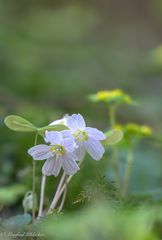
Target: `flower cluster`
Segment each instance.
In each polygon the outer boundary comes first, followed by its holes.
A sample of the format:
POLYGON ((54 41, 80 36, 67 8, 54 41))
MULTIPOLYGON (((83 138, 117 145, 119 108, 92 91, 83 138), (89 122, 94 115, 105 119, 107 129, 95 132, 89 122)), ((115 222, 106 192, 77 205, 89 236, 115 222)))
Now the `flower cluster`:
POLYGON ((136 135, 134 134, 142 136, 147 137, 151 136, 153 133, 153 132, 152 128, 146 125, 141 125, 134 123, 129 123, 125 125, 116 125, 115 127, 116 129, 121 130, 123 131, 126 136, 126 134, 129 135, 127 134, 136 135))
POLYGON ((121 103, 123 102, 128 104, 132 104, 133 102, 133 101, 129 95, 124 92, 120 89, 114 89, 112 90, 106 90, 100 91, 95 94, 91 94, 89 97, 90 100, 94 102, 98 102, 115 103, 121 103))
POLYGON ((96 160, 100 160, 102 157, 105 151, 100 141, 106 138, 102 132, 95 128, 86 127, 84 119, 80 114, 74 114, 71 116, 67 116, 63 119, 52 122, 50 125, 54 125, 60 123, 66 125, 68 129, 59 132, 55 131, 46 131, 44 138, 46 144, 37 145, 29 149, 28 152, 33 158, 35 160, 47 160, 43 166, 42 171, 43 175, 47 175, 48 176, 52 175, 56 176, 60 173, 61 166, 67 175, 72 175, 78 171, 79 167, 76 161, 81 161, 84 157, 87 151, 91 157, 96 160))

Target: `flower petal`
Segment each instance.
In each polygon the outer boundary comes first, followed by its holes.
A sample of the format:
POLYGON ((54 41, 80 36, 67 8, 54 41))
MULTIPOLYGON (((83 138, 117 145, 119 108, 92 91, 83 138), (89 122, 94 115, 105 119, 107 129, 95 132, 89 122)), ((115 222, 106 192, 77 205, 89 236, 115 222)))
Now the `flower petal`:
POLYGON ((54 175, 54 176, 58 176, 59 173, 62 165, 61 160, 62 159, 57 159, 55 157, 47 159, 43 166, 42 171, 43 175, 49 176, 54 175))
POLYGON ((65 138, 67 139, 63 139, 61 144, 65 149, 67 152, 73 152, 76 146, 76 144, 74 140, 74 138, 65 138))
POLYGON ((54 131, 46 131, 45 133, 45 137, 44 138, 46 142, 50 142, 52 144, 60 144, 62 140, 62 134, 60 132, 54 131))
POLYGON ((28 154, 32 156, 34 160, 44 160, 52 156, 52 152, 50 152, 50 146, 48 146, 44 144, 39 144, 41 145, 37 145, 33 147, 28 150, 28 154))
POLYGON ((66 174, 71 175, 72 175, 78 171, 80 169, 76 162, 77 159, 75 155, 71 153, 66 154, 63 158, 62 156, 62 166, 66 174))
POLYGON ((85 147, 85 143, 84 142, 80 142, 76 141, 77 148, 75 149, 74 153, 77 157, 77 160, 80 161, 84 158, 86 151, 85 147))
POLYGON ((84 119, 80 114, 73 114, 73 115, 67 118, 67 126, 71 129, 69 130, 75 131, 79 129, 84 129, 86 127, 84 119))
POLYGON ((64 117, 58 120, 56 120, 50 123, 49 125, 53 125, 62 124, 66 126, 67 126, 67 119, 68 115, 67 113, 64 117))
POLYGON ((86 130, 87 131, 89 136, 97 140, 105 140, 106 138, 105 134, 101 131, 95 128, 87 127, 86 130))
POLYGON ((62 130, 61 133, 64 139, 65 138, 74 138, 70 130, 62 130))
POLYGON ((90 139, 86 142, 85 143, 86 149, 87 151, 93 159, 98 160, 100 160, 102 157, 105 151, 105 150, 100 142, 92 138, 88 138, 90 139))

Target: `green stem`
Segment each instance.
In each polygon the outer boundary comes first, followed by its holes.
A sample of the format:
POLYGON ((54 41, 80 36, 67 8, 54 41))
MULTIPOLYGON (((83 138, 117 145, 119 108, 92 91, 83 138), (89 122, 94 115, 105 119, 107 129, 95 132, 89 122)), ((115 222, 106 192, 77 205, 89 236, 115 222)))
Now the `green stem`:
MULTIPOLYGON (((118 158, 118 153, 116 147, 112 147, 112 161, 114 173, 115 174, 115 178, 117 185, 118 190, 120 191, 120 172, 118 158)), ((116 122, 116 113, 117 105, 111 105, 109 108, 109 113, 110 123, 110 127, 112 130, 115 126, 116 122)))
POLYGON ((116 122, 116 107, 113 105, 109 107, 109 111, 110 125, 110 126, 112 130, 115 126, 116 122))
POLYGON ((117 187, 120 192, 120 172, 118 160, 118 152, 117 150, 113 145, 112 150, 112 162, 115 176, 117 187))
POLYGON ((127 160, 125 172, 123 186, 123 197, 125 198, 127 195, 129 187, 129 182, 132 169, 133 159, 133 152, 132 147, 129 147, 128 151, 127 160))
MULTIPOLYGON (((33 169, 32 174, 32 196, 33 194, 32 199, 32 221, 34 224, 35 216, 35 200, 36 202, 35 195, 35 178, 36 164, 35 160, 33 160, 32 163, 33 167, 32 165, 32 171, 33 169)), ((34 145, 38 144, 37 143, 38 135, 38 131, 35 136, 34 145)))

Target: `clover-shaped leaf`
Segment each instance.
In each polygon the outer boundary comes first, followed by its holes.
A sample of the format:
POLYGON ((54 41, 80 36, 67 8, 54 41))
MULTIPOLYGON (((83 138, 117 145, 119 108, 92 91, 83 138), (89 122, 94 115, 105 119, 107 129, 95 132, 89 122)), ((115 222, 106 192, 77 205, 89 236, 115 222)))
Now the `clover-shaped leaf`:
POLYGON ((113 130, 108 131, 104 134, 106 135, 106 139, 103 143, 107 145, 114 145, 121 141, 123 137, 123 132, 121 130, 117 130, 115 129, 113 130))
POLYGON ((4 121, 7 127, 12 130, 14 131, 23 132, 35 132, 37 129, 32 123, 21 117, 16 115, 10 115, 6 117, 4 121))

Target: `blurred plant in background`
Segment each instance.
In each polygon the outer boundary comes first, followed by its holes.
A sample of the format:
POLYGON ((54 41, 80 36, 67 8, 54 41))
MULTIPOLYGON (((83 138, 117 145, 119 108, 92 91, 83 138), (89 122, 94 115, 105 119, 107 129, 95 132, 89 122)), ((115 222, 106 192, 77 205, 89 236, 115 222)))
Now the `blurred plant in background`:
MULTIPOLYGON (((162 118, 161 104, 162 74, 161 48, 162 4, 160 0, 140 1, 136 0, 112 1, 58 1, 39 1, 1 0, 0 5, 0 72, 1 76, 0 87, 0 125, 1 129, 0 148, 1 155, 0 184, 0 216, 10 222, 3 223, 6 229, 8 224, 13 229, 22 223, 28 229, 31 218, 29 213, 22 218, 23 211, 22 202, 24 194, 31 188, 32 163, 26 153, 29 147, 33 145, 34 137, 32 133, 17 133, 13 134, 4 126, 3 119, 10 114, 15 114, 27 119, 39 128, 46 125, 55 119, 59 119, 66 113, 79 112, 86 117, 87 121, 98 128, 104 130, 108 137, 105 143, 106 153, 100 163, 93 164, 87 155, 82 167, 82 172, 78 173, 70 184, 65 206, 64 214, 51 216, 42 229, 47 237, 53 239, 53 235, 46 225, 57 227, 56 236, 73 239, 80 232, 89 239, 96 237, 102 239, 113 238, 134 239, 161 239, 161 218, 157 212, 161 213, 162 193, 162 165, 161 158, 162 130, 161 126, 162 118), (128 165, 130 170, 128 175, 129 183, 124 194, 125 171, 128 165), (92 227, 87 228, 83 222, 92 222, 92 227), (77 228, 76 221, 82 217, 81 223, 77 228), (93 100, 94 104, 87 100, 87 95, 93 100), (122 140, 117 145, 116 138, 122 140), (10 218, 19 213, 17 218, 10 218), (99 206, 103 204, 103 211, 99 206), (103 231, 111 227, 110 231, 103 231), (102 214, 102 210, 106 215, 102 214)), ((45 201, 45 208, 49 205, 52 194, 59 180, 48 177, 45 201)), ((39 197, 41 180, 38 176, 42 168, 42 164, 37 164, 36 175, 36 191, 39 197)), ((42 142, 39 135, 38 144, 42 142)))
MULTIPOLYGON (((95 128, 87 128, 83 118, 80 114, 74 114, 60 120, 52 122, 52 124, 41 127, 37 127, 32 123, 21 117, 14 115, 7 116, 5 119, 5 124, 9 129, 20 132, 33 132, 36 134, 34 146, 28 151, 33 157, 33 163, 32 172, 33 170, 32 190, 26 193, 23 201, 24 213, 23 215, 17 215, 1 222, 3 232, 3 228, 8 230, 13 229, 14 231, 18 228, 22 229, 31 222, 29 213, 32 211, 32 221, 34 230, 35 218, 35 213, 37 209, 36 190, 36 169, 35 160, 45 159, 43 156, 48 154, 55 149, 55 145, 51 147, 46 145, 37 145, 38 135, 45 137, 45 141, 53 143, 56 142, 56 151, 58 151, 58 146, 62 147, 58 142, 58 138, 65 135, 65 140, 76 139, 75 141, 82 145, 82 141, 84 141, 85 146, 90 155, 97 160, 103 156, 103 153, 98 155, 97 151, 101 151, 92 144, 90 153, 88 146, 93 139, 91 141, 91 135, 96 137, 100 140, 104 140, 104 144, 109 147, 112 146, 111 151, 112 152, 111 157, 112 165, 115 175, 114 183, 107 180, 100 174, 97 182, 93 175, 90 183, 79 193, 77 198, 73 203, 77 206, 95 202, 106 202, 109 207, 117 210, 118 212, 121 207, 124 208, 128 203, 133 206, 131 202, 132 200, 127 197, 130 178, 132 169, 134 145, 143 137, 150 137, 152 134, 152 130, 149 126, 130 123, 123 125, 117 124, 116 111, 122 102, 125 102, 125 96, 132 102, 131 97, 127 95, 121 90, 114 90, 108 91, 99 92, 99 101, 104 99, 109 111, 110 127, 112 128, 104 134, 95 128), (120 174, 120 160, 118 148, 114 146, 116 144, 121 141, 122 143, 123 133, 126 145, 127 153, 127 160, 123 178, 120 174), (64 130, 59 133, 55 131, 64 130), (93 145, 93 155, 92 152, 92 147, 93 145), (111 100, 108 100, 109 96, 111 100), (40 149, 38 152, 38 146, 40 149), (45 146, 47 150, 44 149, 45 146)), ((64 169, 65 172, 62 176, 47 214, 55 215, 58 214, 62 211, 67 193, 67 185, 71 179, 72 175, 66 178, 66 174, 70 171, 68 169, 64 169), (56 207, 59 200, 63 193, 63 196, 58 209, 56 207)), ((48 221, 48 215, 43 214, 43 210, 45 193, 46 175, 52 175, 43 173, 40 193, 38 219, 38 223, 37 227, 40 231, 41 222, 48 221), (43 217, 45 219, 39 219, 43 217)), ((76 150, 76 155, 81 163, 85 154, 79 153, 84 150, 79 144, 76 150)), ((88 98, 93 101, 96 95, 92 95, 88 98)), ((57 176, 59 172, 54 171, 54 175, 57 176)), ((138 198, 134 198, 137 205, 138 203, 138 198)), ((64 154, 63 150, 59 150, 61 154, 64 154)), ((46 233, 47 227, 43 228, 46 233)), ((86 235, 90 234, 84 230, 86 235)), ((47 234, 46 235, 50 236, 49 230, 47 234)), ((99 229, 99 234, 101 233, 101 229, 99 229)), ((108 235, 112 231, 108 231, 108 235)), ((123 233, 127 235, 127 231, 123 233)), ((51 173, 52 170, 47 170, 51 173)), ((147 203, 143 202, 144 206, 147 203)), ((121 217, 124 216, 122 212, 121 217)), ((150 233, 152 235, 152 229, 150 233)))
POLYGON ((135 103, 129 95, 125 93, 120 89, 113 89, 115 90, 107 91, 108 90, 98 92, 89 96, 90 101, 95 102, 103 102, 108 108, 109 113, 110 125, 111 129, 122 130, 120 131, 124 133, 124 138, 127 144, 128 153, 127 156, 127 161, 125 169, 123 184, 121 183, 122 181, 120 175, 119 157, 118 155, 117 148, 112 147, 112 165, 114 170, 115 178, 116 183, 121 195, 124 197, 127 195, 130 175, 133 162, 133 153, 134 145, 143 137, 150 137, 152 134, 152 130, 149 126, 143 125, 141 126, 137 124, 131 123, 129 123, 124 126, 120 125, 117 121, 117 111, 121 104, 124 103, 134 105, 135 103))

